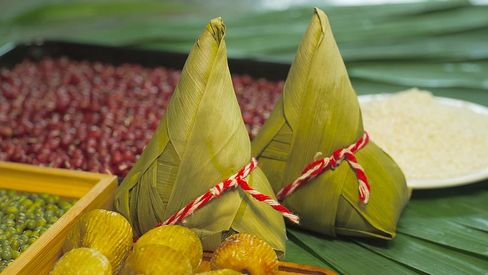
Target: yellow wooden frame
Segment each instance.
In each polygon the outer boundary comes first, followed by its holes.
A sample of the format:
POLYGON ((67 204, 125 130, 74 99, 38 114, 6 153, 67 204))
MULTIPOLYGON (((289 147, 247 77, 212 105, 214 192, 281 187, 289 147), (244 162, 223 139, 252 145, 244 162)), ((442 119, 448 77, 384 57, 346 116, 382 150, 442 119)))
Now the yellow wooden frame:
POLYGON ((58 195, 62 197, 79 199, 72 208, 68 211, 11 264, 1 274, 48 274, 59 257, 64 240, 69 229, 75 220, 86 211, 97 208, 111 209, 117 184, 117 176, 70 170, 44 167, 0 161, 0 188, 29 192, 43 192, 58 195))

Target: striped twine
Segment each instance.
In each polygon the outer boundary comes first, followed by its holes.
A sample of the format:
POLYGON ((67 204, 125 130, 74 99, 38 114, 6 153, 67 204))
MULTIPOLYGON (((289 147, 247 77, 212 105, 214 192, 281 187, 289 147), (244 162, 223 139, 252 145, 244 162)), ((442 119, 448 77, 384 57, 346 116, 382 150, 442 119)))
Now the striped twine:
POLYGON ((371 188, 364 170, 357 160, 354 154, 365 146, 369 141, 369 136, 367 132, 365 132, 358 141, 348 147, 336 150, 331 156, 316 160, 308 164, 304 169, 301 174, 296 180, 282 188, 277 194, 278 201, 281 201, 294 192, 298 188, 304 185, 317 176, 328 170, 333 170, 339 166, 343 160, 346 160, 355 173, 358 181, 359 197, 360 202, 367 204, 369 200, 370 192, 371 188))
POLYGON ((211 188, 205 193, 190 202, 180 210, 172 215, 163 222, 155 226, 157 227, 163 225, 172 225, 180 222, 213 199, 218 197, 223 193, 230 189, 239 187, 257 200, 265 203, 269 205, 291 221, 297 224, 299 223, 299 217, 295 215, 289 210, 277 201, 266 195, 250 187, 245 179, 257 166, 257 159, 252 158, 251 162, 242 168, 235 174, 211 188))

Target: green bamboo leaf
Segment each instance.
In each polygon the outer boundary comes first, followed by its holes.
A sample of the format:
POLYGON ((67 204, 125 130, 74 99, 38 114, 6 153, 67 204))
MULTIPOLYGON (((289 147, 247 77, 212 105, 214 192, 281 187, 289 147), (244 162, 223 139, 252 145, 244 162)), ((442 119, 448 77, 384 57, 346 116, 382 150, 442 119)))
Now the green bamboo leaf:
MULTIPOLYGON (((337 29, 337 40, 345 60, 383 60, 421 58, 435 60, 448 58, 453 60, 466 59, 474 60, 487 57, 488 53, 485 46, 486 35, 484 19, 480 19, 474 23, 464 17, 486 18, 488 14, 488 9, 462 8, 456 9, 442 9, 434 14, 428 13, 420 13, 404 17, 384 16, 365 16, 359 13, 359 7, 354 15, 340 17, 336 15, 332 21, 333 26, 337 29), (430 25, 443 27, 432 30, 428 29, 430 25), (457 23, 455 24, 445 24, 446 19, 457 23), (470 30, 479 24, 480 30, 470 30)), ((290 63, 292 61, 293 53, 307 22, 302 9, 294 9, 286 12, 264 12, 258 16, 248 15, 234 21, 228 25, 232 31, 228 38, 229 56, 290 63), (259 21, 266 15, 270 15, 271 20, 259 21), (277 15, 288 15, 282 18, 277 15), (287 23, 293 20, 293 24, 287 23)), ((190 42, 179 40, 176 46, 164 35, 160 37, 153 36, 134 41, 132 45, 139 45, 152 48, 171 49, 182 51, 189 48, 190 42)), ((334 8, 332 12, 338 11, 334 8)))
MULTIPOLYGON (((201 195, 217 183, 229 177, 250 161, 250 142, 232 85, 231 77, 227 63, 223 21, 219 18, 212 20, 197 40, 186 62, 176 89, 173 94, 164 116, 150 143, 122 183, 116 195, 115 208, 129 219, 137 234, 142 234, 181 209, 189 202, 201 195)), ((283 219, 280 214, 265 204, 249 197, 237 188, 212 201, 185 219, 184 225, 196 231, 200 236, 206 250, 214 250, 225 235, 233 231, 250 233, 268 241, 275 249, 283 252, 286 238, 283 219)), ((266 194, 272 195, 272 190, 263 173, 258 168, 249 176, 249 183, 256 189, 266 194)))
MULTIPOLYGON (((329 156, 334 150, 348 146, 358 140, 363 134, 362 119, 357 98, 352 87, 326 17, 322 11, 316 9, 313 18, 300 46, 287 78, 282 98, 277 103, 271 115, 252 143, 253 154, 260 158, 260 166, 266 174, 275 192, 298 177, 305 166, 320 152, 325 156, 329 156)), ((409 197, 403 174, 394 161, 372 142, 357 153, 358 160, 365 170, 372 185, 371 199, 366 207, 360 207, 358 203, 357 178, 347 163, 343 163, 333 171, 329 171, 318 176, 286 199, 284 203, 300 215, 302 228, 333 236, 337 234, 376 237, 390 239, 394 237, 396 225, 401 212, 409 197)))
MULTIPOLYGON (((437 14, 425 13, 428 9, 413 13, 417 5, 408 5, 403 17, 397 17, 403 11, 395 5, 394 13, 383 12, 382 7, 368 8, 375 11, 379 10, 376 14, 370 13, 362 14, 363 9, 359 7, 348 8, 347 12, 355 14, 352 17, 340 8, 331 8, 331 12, 334 16, 331 20, 334 27, 338 30, 337 39, 340 46, 345 48, 345 59, 349 59, 349 54, 355 59, 367 59, 370 53, 368 49, 369 45, 385 46, 386 50, 385 56, 389 56, 387 46, 392 46, 391 40, 404 41, 410 37, 412 41, 419 41, 419 36, 426 36, 422 41, 431 38, 431 32, 424 26, 444 26, 439 31, 451 34, 465 28, 469 29, 474 26, 467 24, 471 22, 461 19, 465 17, 476 17, 476 13, 488 14, 486 10, 472 9, 461 9, 461 7, 469 7, 465 1, 446 2, 456 4, 459 9, 454 9, 448 5, 444 9, 436 10, 437 14), (450 26, 443 23, 443 19, 453 21, 453 18, 461 18, 450 26), (365 53, 361 54, 361 47, 366 47, 365 53), (404 30, 397 30, 400 26, 404 30), (412 18, 416 15, 420 18, 412 18), (359 34, 350 35, 356 32, 359 34)), ((263 12, 257 15, 247 14, 232 20, 228 25, 232 31, 228 38, 228 43, 231 47, 230 56, 237 56, 262 57, 267 60, 278 60, 277 56, 282 52, 287 53, 287 59, 279 58, 279 59, 290 63, 292 54, 296 49, 296 45, 306 27, 308 20, 308 12, 304 9, 296 8, 291 10, 275 12, 263 12), (291 20, 294 24, 288 24, 291 20), (241 50, 246 54, 240 54, 241 50)), ((160 42, 161 37, 148 38, 134 42, 135 44, 148 45, 160 42)), ((401 43, 395 43, 393 47, 400 47, 401 43)), ((382 52, 378 51, 377 57, 382 52)), ((486 47, 478 47, 482 50, 486 47)), ((168 39, 162 38, 166 42, 168 39)))
MULTIPOLYGON (((449 61, 486 59, 488 55, 488 49, 486 45, 488 41, 488 32, 484 29, 457 33, 450 32, 441 36, 437 36, 402 38, 395 38, 393 44, 389 38, 387 42, 366 40, 346 43, 338 40, 342 55, 346 61, 399 61, 415 60, 416 64, 428 61, 444 60, 449 61)), ((266 36, 250 36, 246 39, 239 37, 239 33, 232 33, 228 39, 229 51, 229 56, 233 57, 248 58, 286 63, 290 63, 293 59, 301 33, 295 29, 297 24, 293 24, 289 33, 278 33, 269 31, 266 36)), ((180 47, 187 49, 191 46, 188 41, 178 41, 178 45, 173 46, 173 41, 164 37, 164 32, 161 37, 149 37, 136 41, 130 45, 147 47, 155 49, 174 49, 180 51, 180 47)), ((338 28, 342 33, 347 31, 338 28)), ((231 25, 229 29, 233 30, 231 25)))
MULTIPOLYGON (((378 17, 372 16, 364 16, 357 10, 354 11, 360 16, 354 17, 336 17, 331 18, 332 26, 340 30, 336 38, 342 43, 357 41, 366 41, 387 40, 392 38, 434 34, 454 32, 461 30, 478 28, 486 26, 488 22, 483 16, 487 14, 487 9, 483 7, 469 7, 446 10, 442 12, 425 14, 424 13, 407 16, 393 17, 389 17, 384 14, 378 17), (452 22, 453 17, 467 19, 461 22, 452 22), (435 24, 443 24, 442 27, 435 24)), ((257 24, 252 18, 247 18, 239 23, 228 24, 233 27, 233 32, 243 39, 256 36, 256 30, 261 28, 260 35, 281 34, 300 32, 305 29, 307 21, 306 17, 296 17, 288 19, 284 18, 277 18, 265 24, 266 28, 263 28, 263 24, 257 24), (288 20, 293 20, 293 24, 286 28, 282 27, 288 20)))
POLYGON ((54 4, 63 0, 48 0, 44 1, 30 0, 19 1, 13 0, 2 0, 1 3, 2 8, 0 10, 0 21, 8 21, 15 17, 25 13, 31 10, 47 4, 54 4))
POLYGON ((353 24, 347 26, 340 26, 341 31, 337 37, 338 41, 342 43, 360 43, 361 41, 375 43, 379 41, 385 42, 394 41, 414 37, 426 37, 448 33, 452 33, 472 30, 484 28, 488 25, 488 17, 485 16, 488 12, 488 7, 476 7, 478 6, 449 10, 441 13, 427 14, 423 14, 409 17, 393 19, 387 22, 377 22, 371 21, 370 24, 362 24, 358 26, 353 24), (459 21, 452 19, 456 17, 459 21))
POLYGON ((484 205, 488 199, 487 182, 478 184, 442 190, 418 191, 414 193, 412 200, 404 212, 398 226, 398 235, 395 240, 386 242, 380 240, 350 239, 331 239, 292 229, 288 229, 289 239, 317 253, 319 259, 326 259, 330 266, 345 273, 375 274, 379 270, 392 270, 405 267, 417 272, 451 274, 483 274, 487 269, 487 227, 488 223, 486 219, 488 209, 484 205), (367 264, 361 260, 366 259, 367 264))
MULTIPOLYGON (((314 252, 309 249, 306 245, 301 245, 301 241, 292 240, 288 240, 286 244, 286 253, 284 259, 286 261, 313 266, 317 266, 332 269, 334 268, 324 260, 318 255, 314 252)), ((290 237, 293 238, 293 236, 290 237)))
MULTIPOLYGON (((123 23, 118 24, 114 26, 113 22, 117 20, 114 16, 111 28, 101 28, 93 30, 88 33, 66 34, 72 39, 79 41, 85 41, 95 43, 101 43, 113 45, 132 46, 140 44, 140 41, 147 41, 156 40, 167 46, 173 43, 184 43, 188 51, 191 47, 193 42, 199 31, 199 26, 203 20, 192 19, 187 21, 183 27, 180 21, 169 18, 165 18, 150 16, 146 16, 146 20, 141 21, 136 17, 132 17, 126 18, 123 23)), ((100 23, 109 22, 104 25, 110 24, 107 17, 100 21, 100 23)))
POLYGON ((32 9, 9 20, 12 24, 25 25, 47 24, 60 23, 68 21, 75 21, 91 19, 98 16, 107 16, 115 14, 122 16, 129 14, 170 14, 183 11, 181 6, 174 4, 170 4, 152 1, 135 1, 107 2, 102 1, 98 2, 80 2, 64 3, 48 4, 32 9))
POLYGON ((463 225, 467 227, 468 228, 474 229, 483 232, 488 233, 488 220, 484 217, 468 217, 461 220, 457 221, 458 223, 463 225))
MULTIPOLYGON (((345 22, 359 20, 371 19, 375 20, 392 19, 400 17, 407 17, 419 14, 439 12, 470 6, 470 2, 465 0, 450 0, 446 1, 431 1, 412 3, 365 5, 344 6, 336 5, 320 6, 321 9, 327 9, 330 21, 335 24, 340 21, 345 22)), ((243 26, 250 25, 261 25, 259 26, 274 24, 279 25, 283 22, 309 22, 310 7, 304 6, 295 6, 288 9, 275 11, 264 8, 257 7, 255 12, 247 14, 244 16, 230 18, 227 22, 230 25, 238 24, 243 26)))
POLYGON ((405 62, 397 62, 393 63, 375 62, 352 64, 348 65, 350 75, 353 77, 407 86, 419 86, 431 88, 450 87, 462 87, 488 90, 488 80, 486 76, 488 69, 488 61, 478 61, 474 62, 431 63, 405 62))
POLYGON ((429 218, 439 217, 440 214, 447 218, 462 218, 481 215, 482 216, 488 215, 488 209, 485 203, 488 199, 487 182, 475 184, 465 186, 462 188, 452 188, 436 190, 432 190, 414 193, 415 203, 408 208, 406 213, 414 213, 416 217, 429 218))
POLYGON ((469 60, 486 59, 488 56, 488 49, 486 46, 488 42, 488 30, 484 29, 459 33, 450 33, 440 36, 432 36, 421 39, 417 38, 409 39, 399 39, 392 43, 377 42, 363 43, 338 43, 341 47, 341 52, 347 61, 380 60, 410 60, 415 59, 419 63, 429 60, 443 60, 447 61, 456 60, 469 60))
MULTIPOLYGON (((113 14, 109 13, 99 16, 91 17, 90 20, 81 19, 65 20, 57 23, 47 22, 41 22, 32 25, 12 24, 5 23, 11 36, 14 41, 28 41, 36 39, 53 39, 71 41, 85 42, 97 44, 118 45, 129 44, 129 41, 137 40, 142 37, 169 36, 174 33, 173 28, 182 24, 178 23, 171 17, 163 17, 160 15, 153 15, 149 14, 145 15, 145 20, 141 21, 141 17, 139 13, 135 12, 134 14, 126 14, 121 21, 121 14, 113 14)), ((192 42, 198 33, 196 23, 201 24, 202 20, 194 20, 195 24, 182 27, 178 27, 179 31, 177 35, 186 34, 185 38, 190 46, 192 42)))
MULTIPOLYGON (((485 256, 488 261, 488 233, 464 226, 453 219, 447 220, 444 218, 436 218, 422 219, 417 218, 406 221, 402 221, 398 228, 398 231, 408 236, 439 244, 469 254, 476 254, 481 256, 485 256)), ((483 216, 479 216, 478 219, 482 220, 483 216)))
MULTIPOLYGON (((477 7, 473 8, 465 1, 447 1, 415 4, 355 7, 331 7, 331 20, 337 32, 337 39, 346 60, 360 60, 404 58, 438 59, 443 58, 482 58, 488 55, 483 39, 487 36, 476 31, 460 32, 477 26, 482 28, 487 9, 477 7), (446 20, 457 23, 445 24, 446 20), (446 34, 444 39, 437 34, 446 34), (469 38, 458 37, 460 34, 469 38), (430 28, 436 28, 433 32, 430 28)), ((162 4, 148 0, 142 4, 129 1, 119 3, 103 2, 82 2, 39 5, 17 16, 10 16, 5 29, 9 31, 6 40, 25 41, 44 39, 55 39, 112 45, 125 45, 184 51, 190 49, 202 18, 186 11, 184 16, 180 16, 186 5, 162 4)), ((284 62, 290 62, 299 40, 308 20, 308 10, 303 8, 296 8, 284 11, 267 11, 256 15, 247 13, 232 17, 229 27, 232 31, 228 39, 230 49, 229 56, 284 62)))
POLYGON ((334 239, 318 236, 308 232, 304 232, 293 229, 288 229, 287 231, 291 239, 302 244, 306 246, 328 262, 336 270, 342 274, 377 274, 385 270, 392 274, 419 274, 420 270, 416 268, 396 262, 384 256, 373 253, 368 249, 350 240, 344 239, 334 239))
POLYGON ((427 240, 423 240, 416 237, 409 236, 399 233, 396 240, 390 243, 386 246, 363 242, 356 242, 360 245, 370 250, 375 253, 387 258, 417 269, 429 274, 484 274, 488 268, 488 262, 486 258, 476 256, 440 245, 427 240))

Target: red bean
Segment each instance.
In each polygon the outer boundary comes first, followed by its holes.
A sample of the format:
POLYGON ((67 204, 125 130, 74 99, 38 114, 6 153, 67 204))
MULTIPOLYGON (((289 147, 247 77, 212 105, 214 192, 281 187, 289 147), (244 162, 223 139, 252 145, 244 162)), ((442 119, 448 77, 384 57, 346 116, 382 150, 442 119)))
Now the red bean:
MULTIPOLYGON (((18 64, 12 69, 0 68, 0 160, 12 161, 114 174, 125 176, 142 152, 157 128, 181 73, 164 67, 146 68, 131 64, 115 66, 98 62, 76 61, 65 58, 45 58, 37 63, 26 60, 18 64)), ((247 129, 251 138, 255 136, 267 118, 282 90, 283 83, 257 79, 245 76, 233 76, 233 83, 247 129)))

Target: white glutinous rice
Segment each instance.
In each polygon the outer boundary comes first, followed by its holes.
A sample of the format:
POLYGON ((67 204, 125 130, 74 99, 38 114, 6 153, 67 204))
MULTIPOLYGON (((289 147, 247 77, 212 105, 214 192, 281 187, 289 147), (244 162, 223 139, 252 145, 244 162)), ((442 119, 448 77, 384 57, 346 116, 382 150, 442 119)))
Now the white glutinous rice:
POLYGON ((447 104, 432 96, 429 92, 413 89, 388 96, 379 100, 372 100, 361 103, 365 129, 370 135, 372 140, 389 153, 403 170, 407 180, 428 179, 446 179, 466 175, 488 168, 488 114, 478 113, 466 107, 447 104))

